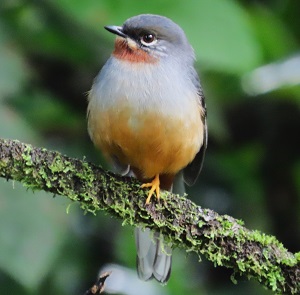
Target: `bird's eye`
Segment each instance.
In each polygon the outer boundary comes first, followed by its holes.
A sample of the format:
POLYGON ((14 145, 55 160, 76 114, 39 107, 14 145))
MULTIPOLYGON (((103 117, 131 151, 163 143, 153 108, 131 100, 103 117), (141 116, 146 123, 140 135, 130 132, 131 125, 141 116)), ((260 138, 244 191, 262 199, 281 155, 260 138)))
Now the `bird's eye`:
POLYGON ((141 43, 146 46, 152 45, 156 43, 157 39, 155 35, 153 34, 145 34, 141 36, 141 43))

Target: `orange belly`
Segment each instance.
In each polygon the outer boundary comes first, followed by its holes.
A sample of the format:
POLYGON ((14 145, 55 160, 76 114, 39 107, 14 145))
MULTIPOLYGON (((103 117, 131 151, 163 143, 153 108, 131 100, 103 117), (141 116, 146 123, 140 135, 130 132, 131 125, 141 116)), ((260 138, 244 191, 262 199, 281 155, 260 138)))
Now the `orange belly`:
POLYGON ((120 108, 112 107, 106 111, 103 111, 91 108, 89 116, 89 131, 94 144, 101 149, 104 154, 110 158, 117 157, 121 163, 127 164, 140 170, 144 178, 151 178, 158 174, 175 174, 191 162, 202 145, 203 139, 203 128, 199 109, 194 109, 195 114, 183 120, 180 116, 165 117, 160 113, 152 111, 146 111, 143 113, 136 113, 128 107, 120 108))

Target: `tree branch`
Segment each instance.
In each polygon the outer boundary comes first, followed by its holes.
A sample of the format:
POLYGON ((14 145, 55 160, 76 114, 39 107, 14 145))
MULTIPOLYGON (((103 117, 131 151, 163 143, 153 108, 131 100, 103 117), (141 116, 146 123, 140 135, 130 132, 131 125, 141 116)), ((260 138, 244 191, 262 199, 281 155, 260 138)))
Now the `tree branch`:
POLYGON ((294 255, 286 250, 276 238, 257 231, 252 231, 245 228, 242 222, 226 215, 222 216, 209 209, 204 209, 185 198, 165 192, 161 195, 164 204, 153 202, 146 206, 145 201, 148 193, 140 188, 140 183, 135 179, 121 176, 108 172, 93 164, 64 156, 57 152, 49 151, 16 141, 0 139, 0 176, 5 178, 19 181, 25 186, 34 190, 42 190, 56 194, 63 195, 74 201, 78 201, 84 210, 95 214, 99 210, 103 210, 116 217, 122 219, 124 224, 144 226, 161 232, 168 242, 189 252, 194 251, 198 256, 203 255, 217 266, 224 266, 233 269, 232 281, 236 282, 236 277, 245 275, 248 279, 253 278, 276 293, 293 294, 300 294, 300 252, 294 255))

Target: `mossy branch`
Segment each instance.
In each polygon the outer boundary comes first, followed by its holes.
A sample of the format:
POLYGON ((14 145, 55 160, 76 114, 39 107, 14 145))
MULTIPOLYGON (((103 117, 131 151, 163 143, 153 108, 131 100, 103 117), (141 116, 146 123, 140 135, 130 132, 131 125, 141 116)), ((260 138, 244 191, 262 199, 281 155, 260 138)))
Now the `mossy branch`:
POLYGON ((242 222, 226 215, 222 216, 209 209, 203 209, 184 197, 174 195, 166 192, 162 194, 163 202, 158 203, 154 200, 145 207, 146 191, 141 189, 138 181, 132 178, 118 176, 93 164, 64 156, 57 152, 50 151, 17 141, 0 139, 0 176, 5 178, 19 181, 25 186, 34 190, 42 190, 67 197, 73 201, 77 201, 84 210, 95 214, 99 210, 104 210, 110 214, 123 220, 125 224, 146 226, 162 233, 173 245, 184 249, 189 252, 194 251, 198 256, 203 255, 217 266, 224 266, 233 269, 232 279, 235 283, 237 276, 242 276, 255 279, 275 293, 286 294, 300 294, 300 253, 294 254, 288 252, 276 238, 257 231, 252 231, 245 228, 242 222))

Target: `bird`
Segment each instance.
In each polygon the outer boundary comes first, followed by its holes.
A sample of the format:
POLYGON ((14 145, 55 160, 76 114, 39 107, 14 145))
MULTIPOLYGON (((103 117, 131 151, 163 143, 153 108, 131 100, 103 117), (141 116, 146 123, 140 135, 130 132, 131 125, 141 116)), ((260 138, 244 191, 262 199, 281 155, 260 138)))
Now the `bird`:
MULTIPOLYGON (((127 19, 121 27, 113 25, 103 27, 108 31, 116 36, 114 50, 94 80, 91 90, 89 91, 87 117, 89 134, 93 142, 113 165, 118 173, 135 177, 142 182, 142 187, 149 189, 145 206, 154 201, 159 201, 160 189, 182 194, 184 190, 184 182, 190 186, 194 184, 202 168, 207 144, 207 115, 205 100, 199 77, 194 67, 195 59, 194 51, 181 27, 170 19, 164 16, 149 14, 141 14, 127 19)), ((152 233, 149 228, 143 229, 138 227, 135 232, 137 252, 137 268, 138 276, 145 281, 154 278, 162 284, 166 284, 170 277, 172 260, 171 255, 171 246, 167 245, 159 232, 152 233)))

